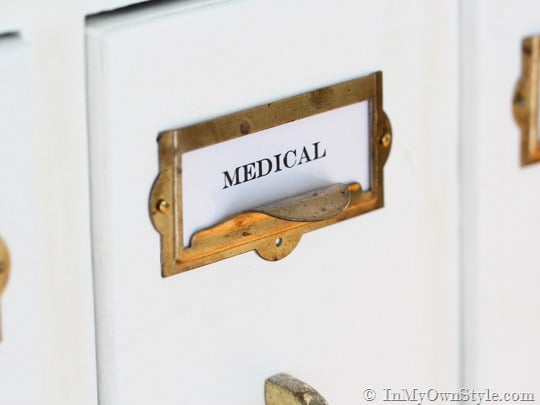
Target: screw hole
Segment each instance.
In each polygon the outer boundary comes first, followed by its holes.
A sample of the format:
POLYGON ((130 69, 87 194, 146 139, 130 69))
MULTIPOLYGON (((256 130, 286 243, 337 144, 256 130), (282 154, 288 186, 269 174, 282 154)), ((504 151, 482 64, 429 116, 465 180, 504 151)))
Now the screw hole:
POLYGON ((278 238, 276 238, 275 242, 275 246, 278 247, 280 247, 282 245, 283 241, 284 240, 280 237, 278 238))

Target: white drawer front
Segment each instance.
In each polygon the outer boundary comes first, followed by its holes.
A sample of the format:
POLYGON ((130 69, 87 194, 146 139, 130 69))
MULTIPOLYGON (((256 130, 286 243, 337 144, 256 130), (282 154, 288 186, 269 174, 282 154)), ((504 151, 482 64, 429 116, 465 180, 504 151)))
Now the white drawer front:
POLYGON ((101 404, 263 404, 262 388, 264 379, 282 370, 313 384, 332 404, 361 403, 363 388, 400 387, 404 384, 433 385, 449 389, 457 387, 458 363, 457 278, 458 269, 457 182, 457 6, 451 2, 411 1, 317 1, 260 1, 186 2, 90 19, 87 29, 88 88, 99 379, 101 404), (384 107, 393 124, 394 144, 385 172, 386 208, 303 236, 297 249, 280 262, 265 262, 252 252, 166 279, 160 278, 160 243, 148 216, 148 198, 158 167, 156 138, 159 131, 179 127, 378 71, 384 71, 384 107))

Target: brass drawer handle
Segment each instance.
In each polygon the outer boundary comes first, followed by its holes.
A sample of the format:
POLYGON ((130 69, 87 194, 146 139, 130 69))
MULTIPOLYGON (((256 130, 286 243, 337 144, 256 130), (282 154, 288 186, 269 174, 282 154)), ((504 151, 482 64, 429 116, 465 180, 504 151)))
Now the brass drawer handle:
MULTIPOLYGON (((382 105, 382 72, 376 72, 369 75, 254 107, 199 123, 161 132, 158 137, 159 173, 152 187, 149 204, 150 217, 161 238, 161 262, 162 276, 167 277, 254 250, 264 259, 274 261, 284 258, 295 248, 304 234, 374 210, 384 206, 383 169, 389 155, 392 142, 392 128, 382 105), (305 193, 309 188, 306 182, 298 182, 298 195, 256 208, 262 200, 254 199, 253 204, 234 212, 234 207, 219 198, 234 192, 229 188, 302 164, 325 157, 327 151, 322 138, 290 138, 278 148, 279 140, 284 139, 283 127, 293 123, 297 124, 314 119, 331 119, 339 108, 358 108, 358 125, 366 119, 367 127, 349 127, 369 143, 369 157, 366 162, 357 147, 350 147, 367 166, 360 170, 332 179, 329 172, 323 175, 323 166, 310 174, 320 186, 338 181, 345 183, 305 193), (216 177, 197 176, 189 156, 193 152, 208 159, 230 141, 251 144, 259 139, 276 142, 275 146, 263 153, 246 156, 240 161, 230 161, 222 166, 211 168, 216 177), (210 212, 207 220, 192 218, 189 213, 192 189, 187 183, 214 190, 199 194, 220 213, 214 217, 210 212), (299 159, 287 164, 287 156, 297 156, 299 159), (369 179, 362 174, 369 167, 369 179), (197 183, 185 182, 185 175, 197 183)), ((276 180, 275 187, 284 187, 286 183, 276 180)), ((294 192, 284 190, 278 195, 287 196, 294 192)), ((332 160, 341 154, 337 150, 332 160)), ((331 160, 332 153, 329 148, 328 155, 331 160)))
MULTIPOLYGON (((0 295, 2 294, 6 286, 9 276, 10 264, 9 257, 6 245, 5 245, 0 237, 0 295)), ((2 333, 1 322, 0 323, 0 342, 2 339, 2 333)), ((1 316, 0 320, 1 321, 1 316)))
POLYGON ((317 391, 307 384, 287 374, 281 373, 268 378, 265 382, 265 401, 266 405, 328 405, 328 403, 317 391))

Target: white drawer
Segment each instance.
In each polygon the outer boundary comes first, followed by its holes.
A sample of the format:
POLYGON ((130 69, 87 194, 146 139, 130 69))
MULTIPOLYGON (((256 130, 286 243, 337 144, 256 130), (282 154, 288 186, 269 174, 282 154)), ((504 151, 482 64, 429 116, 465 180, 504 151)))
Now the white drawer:
POLYGON ((94 251, 100 396, 102 404, 263 404, 263 381, 276 372, 288 372, 315 386, 332 404, 361 403, 363 389, 417 384, 456 387, 458 375, 458 226, 457 167, 458 125, 457 4, 426 1, 341 1, 329 3, 308 1, 232 1, 182 2, 92 18, 87 25, 87 56, 94 251), (150 190, 158 171, 157 136, 160 131, 194 123, 378 71, 384 74, 384 107, 392 122, 395 141, 385 172, 386 208, 303 236, 298 248, 280 262, 265 262, 252 252, 162 280, 160 276, 160 240, 147 215, 150 190))
POLYGON ((500 392, 540 392, 540 385, 537 377, 540 372, 540 297, 537 290, 540 280, 538 254, 538 228, 540 224, 540 164, 521 167, 520 131, 513 117, 512 106, 514 91, 521 73, 521 43, 523 38, 540 33, 540 2, 529 0, 511 2, 497 1, 464 2, 462 13, 462 120, 463 124, 461 153, 462 161, 462 183, 463 229, 462 233, 464 289, 464 378, 471 386, 491 388, 500 392))

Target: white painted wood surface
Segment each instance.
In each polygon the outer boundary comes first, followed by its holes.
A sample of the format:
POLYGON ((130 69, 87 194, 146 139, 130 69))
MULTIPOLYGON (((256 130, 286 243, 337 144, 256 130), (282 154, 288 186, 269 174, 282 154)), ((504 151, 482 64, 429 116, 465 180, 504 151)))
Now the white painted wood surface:
POLYGON ((2 193, 0 200, 0 234, 8 245, 12 263, 11 276, 2 300, 4 340, 0 345, 0 388, 1 402, 19 404, 62 404, 66 403, 94 404, 97 397, 96 392, 95 361, 91 272, 89 260, 85 261, 84 251, 89 252, 88 233, 69 234, 88 217, 88 205, 79 211, 77 188, 87 189, 83 177, 77 177, 75 171, 69 172, 74 156, 69 156, 70 142, 55 142, 58 132, 51 136, 49 114, 56 106, 43 106, 44 90, 49 85, 62 94, 57 84, 45 81, 48 72, 42 70, 39 54, 28 41, 15 37, 2 37, 0 41, 0 181, 2 193), (50 160, 55 153, 64 158, 60 160, 50 160), (78 384, 65 384, 72 380, 78 384))
MULTIPOLYGON (((93 199, 96 262, 101 403, 108 404, 139 403, 261 403, 262 380, 273 372, 288 371, 311 383, 335 403, 347 403, 365 387, 381 388, 411 384, 455 387, 458 376, 458 329, 464 332, 461 344, 461 387, 538 391, 539 338, 536 233, 539 217, 538 166, 519 168, 519 134, 511 115, 511 96, 520 70, 520 38, 540 32, 539 3, 533 0, 461 0, 459 17, 456 2, 394 1, 344 2, 251 2, 243 1, 162 3, 90 23, 89 38, 101 59, 89 72, 102 86, 92 86, 89 106, 94 158, 101 156, 102 169, 92 159, 95 185, 93 199), (384 71, 385 108, 392 121, 396 138, 386 170, 386 209, 306 236, 292 255, 281 263, 265 263, 252 254, 166 280, 158 279, 158 236, 151 228, 144 203, 157 168, 156 131, 193 122, 379 69, 384 71), (459 292, 455 283, 461 256, 462 282, 459 292), (463 326, 458 328, 458 292, 463 326), (305 315, 300 319, 290 311, 291 305, 305 315), (125 203, 132 199, 139 201, 137 208, 125 203), (133 161, 134 171, 122 166, 133 161)), ((2 190, 0 229, 13 255, 13 276, 2 299, 5 340, 0 345, 0 402, 23 404, 97 404, 95 369, 86 127, 85 16, 132 3, 124 0, 38 1, 0 2, 0 32, 19 31, 23 38, 10 45, 0 42, 1 82, 20 98, 0 98, 0 177, 2 190), (24 189, 11 169, 21 155, 34 158, 16 174, 36 187, 24 189), (35 256, 17 241, 25 229, 25 242, 39 246, 35 256), (5 113, 27 96, 29 101, 7 120, 5 113), (6 186, 28 196, 14 201, 6 186)))
POLYGON ((46 346, 43 304, 43 280, 39 255, 40 247, 39 228, 40 222, 39 213, 35 208, 39 192, 37 156, 38 135, 31 119, 34 109, 30 80, 31 53, 27 44, 15 37, 0 38, 0 181, 1 186, 0 211, 0 235, 8 247, 11 259, 11 275, 1 300, 3 340, 0 344, 0 393, 2 402, 20 404, 41 403, 47 384, 45 370, 46 346), (25 388, 20 384, 25 381, 25 388))
POLYGON ((540 224, 540 163, 524 168, 520 167, 520 134, 512 114, 512 100, 514 89, 521 72, 521 41, 524 37, 540 33, 540 2, 532 0, 502 1, 498 0, 485 0, 474 2, 462 1, 461 82, 462 93, 461 174, 463 274, 464 360, 464 383, 469 386, 484 387, 489 386, 502 391, 520 391, 540 393, 539 375, 540 371, 540 297, 537 290, 540 283, 538 244, 540 224))
POLYGON ((11 68, 1 82, 12 90, 1 94, 0 127, 0 170, 1 188, 0 233, 4 233, 4 223, 9 230, 5 237, 12 253, 13 277, 7 288, 4 306, 5 328, 5 341, 0 344, 0 402, 21 405, 43 404, 48 405, 70 404, 95 405, 97 401, 89 206, 88 170, 85 109, 83 19, 71 12, 52 8, 36 15, 26 12, 14 5, 0 4, 0 30, 17 30, 26 49, 23 53, 8 53, 2 60, 1 70, 11 68), (20 96, 11 99, 9 93, 20 96))
POLYGON ((92 219, 97 316, 98 369, 101 404, 168 404, 263 403, 263 379, 277 372, 286 371, 313 384, 333 404, 361 402, 362 389, 413 385, 455 389, 458 385, 458 157, 458 88, 458 12, 456 2, 380 1, 292 2, 202 1, 162 5, 149 14, 147 10, 90 20, 87 31, 87 59, 92 192, 92 219), (152 229, 147 210, 149 192, 157 171, 157 133, 376 71, 384 71, 384 106, 392 121, 395 141, 385 172, 386 208, 307 235, 292 254, 278 263, 266 262, 250 253, 167 279, 160 279, 158 234, 152 229))
MULTIPOLYGON (((54 67, 60 57, 64 66, 69 66, 72 59, 64 56, 70 40, 43 54, 39 46, 57 35, 62 27, 35 37, 30 29, 25 33, 30 40, 8 37, 0 38, 0 186, 2 191, 0 201, 0 234, 8 245, 12 263, 11 277, 2 300, 4 340, 0 345, 0 402, 18 404, 95 404, 97 399, 92 289, 89 236, 89 217, 87 175, 75 170, 86 165, 86 150, 82 148, 83 160, 72 149, 78 138, 61 139, 62 130, 54 131, 60 120, 64 131, 70 120, 60 108, 69 98, 70 90, 62 87, 54 67), (53 93, 62 101, 57 103, 53 93)), ((75 121, 77 109, 71 106, 71 116, 75 121)), ((71 75, 62 75, 68 83, 71 75)))

